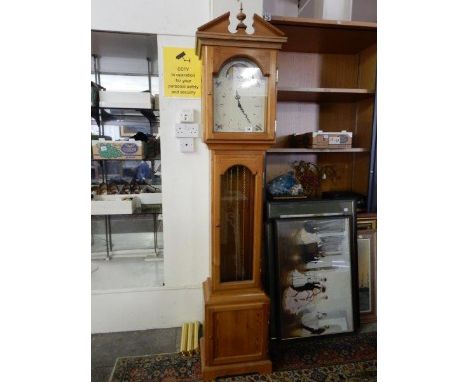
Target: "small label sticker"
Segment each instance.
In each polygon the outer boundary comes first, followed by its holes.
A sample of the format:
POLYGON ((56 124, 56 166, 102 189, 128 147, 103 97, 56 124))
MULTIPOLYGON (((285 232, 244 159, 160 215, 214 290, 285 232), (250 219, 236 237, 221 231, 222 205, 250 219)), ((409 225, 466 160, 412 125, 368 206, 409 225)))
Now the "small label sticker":
POLYGON ((100 147, 100 150, 103 151, 107 151, 107 146, 104 146, 104 145, 100 147))
POLYGON ((340 144, 340 137, 338 136, 331 136, 329 139, 329 144, 340 144))
POLYGON ((344 208, 343 210, 344 212, 348 212, 348 208, 344 208))

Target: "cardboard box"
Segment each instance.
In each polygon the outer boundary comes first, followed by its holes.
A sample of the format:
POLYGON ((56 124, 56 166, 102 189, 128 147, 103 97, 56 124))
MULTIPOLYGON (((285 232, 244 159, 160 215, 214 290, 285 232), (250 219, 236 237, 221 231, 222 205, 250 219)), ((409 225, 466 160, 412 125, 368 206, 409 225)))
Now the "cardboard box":
POLYGON ((313 132, 301 134, 288 135, 289 139, 288 146, 294 148, 313 148, 336 149, 343 149, 352 148, 352 132, 343 131, 341 132, 330 132, 316 131, 318 132, 313 132))
POLYGON ((140 160, 144 159, 144 147, 143 142, 139 141, 132 140, 126 141, 107 141, 101 138, 101 139, 92 141, 93 160, 104 160, 108 159, 119 160, 140 160))
POLYGON ((343 149, 352 148, 352 132, 343 131, 339 132, 328 132, 318 131, 312 133, 312 148, 343 149))

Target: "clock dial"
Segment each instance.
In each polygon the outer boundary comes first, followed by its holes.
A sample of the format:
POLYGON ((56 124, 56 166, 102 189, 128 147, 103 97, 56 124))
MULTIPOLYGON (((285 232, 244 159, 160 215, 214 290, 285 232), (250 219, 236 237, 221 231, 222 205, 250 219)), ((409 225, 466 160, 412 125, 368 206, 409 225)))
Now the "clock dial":
POLYGON ((259 67, 251 61, 246 59, 238 58, 229 61, 222 67, 217 76, 213 77, 214 111, 214 121, 213 128, 215 132, 228 132, 261 133, 265 131, 266 100, 267 98, 267 83, 268 79, 264 77, 259 67))

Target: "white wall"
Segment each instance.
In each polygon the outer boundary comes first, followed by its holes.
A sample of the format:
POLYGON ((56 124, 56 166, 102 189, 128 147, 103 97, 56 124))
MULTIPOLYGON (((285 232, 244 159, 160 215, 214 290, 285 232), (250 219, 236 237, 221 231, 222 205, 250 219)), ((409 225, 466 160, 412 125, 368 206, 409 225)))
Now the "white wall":
POLYGON ((190 321, 199 320, 202 315, 203 303, 201 288, 178 288, 150 289, 113 291, 109 293, 93 294, 91 302, 92 318, 92 333, 97 333, 140 330, 154 328, 164 328, 180 326, 182 321, 190 321))
MULTIPOLYGON (((165 272, 165 281, 167 286, 200 286, 208 275, 209 255, 209 218, 210 214, 209 169, 209 152, 206 145, 199 139, 194 140, 196 151, 192 153, 180 153, 179 148, 179 140, 174 135, 174 125, 178 122, 178 114, 183 108, 195 109, 196 122, 200 123, 201 99, 184 99, 164 97, 164 76, 160 76, 160 118, 163 201, 165 272)), ((187 37, 158 35, 159 72, 164 73, 162 54, 164 46, 194 47, 195 37, 187 37)))
POLYGON ((208 21, 210 16, 210 9, 209 0, 91 0, 91 25, 92 29, 101 30, 146 33, 184 35, 193 36, 197 27, 208 21))
MULTIPOLYGON (((178 112, 183 109, 195 109, 196 118, 200 122, 201 99, 174 99, 164 97, 162 47, 167 46, 194 47, 196 29, 216 16, 230 10, 238 11, 238 1, 231 0, 92 0, 92 28, 98 30, 150 33, 158 34, 158 69, 160 76, 160 121, 163 196, 165 287, 120 291, 92 292, 92 333, 181 326, 183 322, 197 319, 202 320, 203 305, 201 284, 209 274, 209 220, 210 216, 209 153, 205 144, 196 139, 196 153, 180 153, 173 131, 178 112)), ((243 0, 244 11, 251 19, 253 11, 262 15, 262 0, 243 0)))
POLYGON ((323 15, 323 19, 338 20, 351 20, 352 6, 352 0, 324 0, 323 15))
POLYGON ((273 16, 277 16, 298 17, 298 11, 297 0, 266 0, 263 2, 264 10, 265 12, 273 16))

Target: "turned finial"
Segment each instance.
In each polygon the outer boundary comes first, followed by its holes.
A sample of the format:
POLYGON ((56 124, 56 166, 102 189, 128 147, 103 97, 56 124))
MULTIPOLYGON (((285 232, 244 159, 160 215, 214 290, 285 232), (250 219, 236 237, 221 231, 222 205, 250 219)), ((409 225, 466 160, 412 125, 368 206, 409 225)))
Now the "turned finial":
POLYGON ((236 30, 242 29, 244 30, 248 27, 244 24, 243 20, 244 21, 246 17, 246 15, 243 11, 242 2, 240 5, 240 11, 236 16, 239 21, 238 26, 237 24, 236 30))

